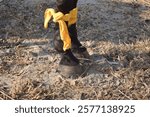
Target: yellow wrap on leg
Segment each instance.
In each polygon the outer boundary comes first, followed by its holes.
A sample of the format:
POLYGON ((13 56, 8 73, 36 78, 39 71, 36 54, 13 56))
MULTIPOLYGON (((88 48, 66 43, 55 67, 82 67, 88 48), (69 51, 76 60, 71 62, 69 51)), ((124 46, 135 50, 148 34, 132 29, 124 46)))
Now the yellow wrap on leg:
POLYGON ((54 9, 50 8, 49 8, 47 9, 46 10, 44 16, 44 28, 48 29, 46 28, 48 28, 48 24, 52 17, 53 17, 53 21, 56 22, 58 22, 59 26, 61 40, 62 40, 64 45, 63 46, 63 50, 65 51, 71 48, 71 38, 70 38, 67 26, 65 22, 68 22, 68 26, 69 26, 77 22, 77 13, 78 9, 76 8, 75 8, 69 12, 70 13, 64 15, 62 12, 58 12, 56 13, 54 9))

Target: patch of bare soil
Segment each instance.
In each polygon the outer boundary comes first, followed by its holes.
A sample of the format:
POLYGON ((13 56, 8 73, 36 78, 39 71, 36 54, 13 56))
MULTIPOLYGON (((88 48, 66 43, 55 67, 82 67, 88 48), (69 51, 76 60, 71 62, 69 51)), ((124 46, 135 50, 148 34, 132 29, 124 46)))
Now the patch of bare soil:
POLYGON ((33 0, 9 0, 0 0, 0 68, 0 99, 42 99, 46 100, 57 99, 77 99, 81 100, 90 99, 99 99, 97 100, 108 99, 124 99, 122 100, 131 99, 150 99, 150 0, 93 0, 81 1, 79 0, 78 31, 79 38, 83 44, 87 47, 92 59, 87 75, 83 77, 79 76, 77 79, 65 78, 58 73, 57 68, 60 58, 60 57, 54 49, 52 44, 53 36, 53 30, 54 24, 51 23, 48 30, 44 30, 43 25, 43 14, 46 8, 55 6, 55 0, 37 0, 36 2, 33 0))

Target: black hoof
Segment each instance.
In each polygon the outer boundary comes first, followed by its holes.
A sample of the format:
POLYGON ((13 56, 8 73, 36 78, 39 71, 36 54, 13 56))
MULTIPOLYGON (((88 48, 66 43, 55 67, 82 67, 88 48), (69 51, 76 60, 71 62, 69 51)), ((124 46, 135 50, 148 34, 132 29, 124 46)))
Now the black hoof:
POLYGON ((80 65, 71 66, 63 65, 59 65, 59 69, 58 70, 62 76, 63 76, 67 78, 74 78, 72 79, 76 78, 81 77, 84 75, 84 67, 80 65))

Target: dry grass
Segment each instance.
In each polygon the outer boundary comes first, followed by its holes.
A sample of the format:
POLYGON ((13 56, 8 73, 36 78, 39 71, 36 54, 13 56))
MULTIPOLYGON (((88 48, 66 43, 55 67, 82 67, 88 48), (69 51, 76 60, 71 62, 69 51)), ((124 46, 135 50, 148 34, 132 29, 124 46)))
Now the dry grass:
MULTIPOLYGON (((85 77, 74 79, 63 78, 56 70, 58 63, 60 59, 59 55, 55 52, 51 43, 52 41, 52 30, 45 31, 43 28, 43 11, 49 6, 53 6, 54 2, 46 3, 40 3, 31 8, 30 6, 23 6, 23 1, 15 0, 11 3, 10 0, 3 0, 0 4, 0 8, 1 12, 0 17, 0 91, 0 99, 5 100, 22 99, 34 99, 38 100, 43 99, 43 100, 62 99, 95 100, 109 99, 126 100, 135 99, 142 100, 150 99, 150 4, 149 0, 99 0, 98 4, 86 5, 79 6, 80 9, 79 14, 78 30, 79 38, 88 49, 93 61, 85 77), (97 15, 93 15, 96 11, 97 15)), ((53 23, 49 26, 53 27, 53 23)))

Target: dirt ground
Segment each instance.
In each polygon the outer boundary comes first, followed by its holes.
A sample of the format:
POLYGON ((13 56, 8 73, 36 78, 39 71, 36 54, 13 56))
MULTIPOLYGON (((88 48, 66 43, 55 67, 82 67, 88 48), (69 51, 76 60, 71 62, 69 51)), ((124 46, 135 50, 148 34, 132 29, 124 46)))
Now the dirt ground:
POLYGON ((89 99, 101 100, 105 99, 112 100, 116 99, 117 100, 124 99, 122 100, 136 99, 141 100, 150 99, 150 0, 79 0, 78 6, 79 8, 78 21, 77 25, 79 38, 85 47, 86 46, 91 56, 92 60, 88 68, 87 75, 83 77, 79 76, 77 79, 66 78, 62 77, 57 71, 57 67, 61 56, 54 50, 52 42, 53 38, 53 31, 54 23, 50 23, 49 29, 45 30, 43 27, 43 14, 46 8, 55 6, 55 0, 29 0, 0 0, 0 99, 8 100, 9 99, 41 99, 45 100, 58 99, 64 99, 91 100, 89 99))

